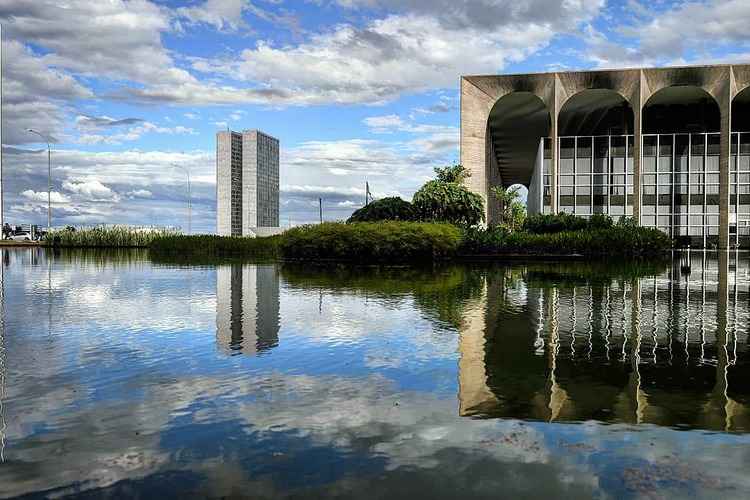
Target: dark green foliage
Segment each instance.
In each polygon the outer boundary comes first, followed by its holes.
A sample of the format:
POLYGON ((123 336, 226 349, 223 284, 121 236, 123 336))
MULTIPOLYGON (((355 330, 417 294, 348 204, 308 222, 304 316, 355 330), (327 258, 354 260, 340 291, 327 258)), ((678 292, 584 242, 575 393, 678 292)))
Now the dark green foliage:
POLYGON ((436 175, 436 180, 446 183, 452 183, 459 184, 469 177, 470 175, 463 165, 455 164, 455 165, 443 167, 438 167, 434 168, 436 175))
POLYGON ((163 260, 176 260, 205 259, 239 257, 266 258, 271 259, 279 256, 279 244, 283 236, 281 235, 266 237, 251 238, 239 237, 227 237, 212 235, 183 235, 179 234, 155 238, 148 247, 152 255, 163 260))
POLYGON ((613 227, 614 223, 613 219, 609 215, 605 214, 593 214, 588 221, 588 229, 604 229, 613 227))
POLYGON ((455 225, 469 227, 477 225, 484 220, 484 204, 482 198, 478 195, 469 191, 459 184, 434 180, 428 182, 417 191, 413 198, 413 204, 421 219, 425 221, 447 222, 455 225))
POLYGON ((452 225, 442 224, 389 221, 385 222, 369 222, 348 224, 336 223, 302 226, 288 230, 283 234, 280 247, 282 257, 290 259, 350 261, 364 263, 387 262, 425 262, 452 257, 457 250, 461 239, 460 231, 452 225))
POLYGON ((506 190, 503 186, 497 186, 490 189, 490 193, 500 202, 502 208, 500 225, 514 231, 522 227, 527 215, 526 206, 521 202, 519 193, 520 187, 511 188, 506 190))
POLYGON ((588 220, 565 213, 558 214, 536 214, 528 216, 524 222, 523 229, 526 233, 541 234, 556 233, 566 231, 579 231, 588 227, 588 220))
POLYGON ((523 232, 509 232, 501 228, 493 228, 488 230, 471 229, 464 232, 461 253, 467 255, 518 254, 541 255, 563 255, 576 254, 588 256, 625 255, 655 255, 670 249, 672 245, 671 239, 662 232, 652 228, 619 226, 584 228, 579 230, 541 233, 523 232))
POLYGON ((414 206, 410 203, 398 197, 387 197, 372 202, 368 205, 357 210, 352 215, 348 220, 347 223, 360 222, 370 222, 388 220, 413 221, 417 219, 417 214, 414 206))

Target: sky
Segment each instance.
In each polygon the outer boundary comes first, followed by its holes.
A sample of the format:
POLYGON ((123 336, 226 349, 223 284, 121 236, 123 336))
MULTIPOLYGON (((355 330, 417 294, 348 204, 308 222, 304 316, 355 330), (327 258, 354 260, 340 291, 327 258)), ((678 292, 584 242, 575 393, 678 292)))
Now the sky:
POLYGON ((665 1, 611 0, 201 0, 0 0, 3 68, 2 140, 3 144, 3 191, 6 222, 47 224, 47 146, 25 129, 33 127, 51 140, 53 226, 112 223, 187 227, 185 168, 192 174, 193 231, 215 232, 215 132, 221 130, 259 129, 281 140, 280 190, 281 226, 313 222, 318 218, 318 197, 323 198, 324 219, 342 220, 364 203, 366 181, 375 197, 394 196, 409 198, 433 174, 433 168, 459 161, 459 78, 466 74, 491 74, 750 61, 750 3, 746 0, 665 1))

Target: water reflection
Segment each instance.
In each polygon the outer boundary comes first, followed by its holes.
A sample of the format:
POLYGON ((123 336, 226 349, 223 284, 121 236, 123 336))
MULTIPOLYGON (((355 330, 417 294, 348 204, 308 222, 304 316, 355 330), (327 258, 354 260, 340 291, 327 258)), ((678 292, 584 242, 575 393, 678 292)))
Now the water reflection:
POLYGON ((641 265, 547 264, 500 266, 452 266, 424 269, 315 268, 285 265, 225 264, 218 266, 154 263, 141 254, 45 253, 14 250, 3 275, 5 371, 5 461, 0 468, 0 497, 31 496, 210 498, 242 497, 377 498, 389 497, 566 498, 743 498, 750 489, 747 424, 748 256, 723 261, 702 253, 672 264, 641 265), (721 432, 676 431, 673 426, 721 432), (50 336, 46 317, 53 300, 50 336))
POLYGON ((548 421, 575 421, 592 420, 730 431, 750 431, 750 411, 748 407, 750 366, 747 356, 749 300, 746 258, 723 254, 715 258, 702 253, 677 261, 669 270, 652 277, 581 277, 579 271, 530 268, 489 272, 480 298, 466 310, 460 338, 459 388, 460 414, 466 416, 527 418, 548 421))
POLYGON ((278 345, 279 321, 279 281, 278 270, 275 265, 251 264, 232 264, 217 267, 216 274, 216 339, 219 349, 227 353, 253 355, 266 351, 278 345))

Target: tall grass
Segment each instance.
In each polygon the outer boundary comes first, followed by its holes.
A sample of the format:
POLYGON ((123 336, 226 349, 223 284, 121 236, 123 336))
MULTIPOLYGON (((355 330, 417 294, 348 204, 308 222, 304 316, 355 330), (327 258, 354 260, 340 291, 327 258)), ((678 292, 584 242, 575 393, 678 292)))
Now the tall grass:
POLYGON ((45 235, 43 241, 44 245, 59 247, 100 248, 144 248, 149 246, 155 239, 169 235, 177 234, 173 230, 144 228, 135 228, 124 226, 104 226, 77 230, 64 230, 54 231, 45 235))

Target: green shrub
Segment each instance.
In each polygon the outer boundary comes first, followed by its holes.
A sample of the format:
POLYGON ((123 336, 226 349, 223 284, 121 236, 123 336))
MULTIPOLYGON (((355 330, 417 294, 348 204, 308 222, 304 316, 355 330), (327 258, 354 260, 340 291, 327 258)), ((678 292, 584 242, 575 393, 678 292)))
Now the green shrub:
POLYGON ((360 222, 369 222, 389 220, 408 221, 412 221, 417 220, 417 214, 414 206, 410 203, 398 197, 389 197, 376 200, 366 206, 356 210, 348 220, 347 223, 360 222))
POLYGON ((280 243, 281 254, 284 258, 310 260, 329 260, 352 261, 362 263, 387 262, 409 262, 449 258, 455 254, 461 241, 460 231, 454 226, 447 224, 386 221, 345 224, 341 223, 327 223, 316 225, 301 226, 285 232, 280 243))
POLYGON ((469 227, 477 225, 484 220, 484 203, 482 198, 478 195, 469 191, 463 186, 459 184, 437 180, 432 180, 423 185, 415 194, 413 198, 413 204, 421 220, 426 221, 445 222, 460 226, 469 227))
POLYGON ((616 226, 587 228, 581 230, 541 233, 523 232, 509 232, 500 228, 492 228, 487 230, 475 229, 464 231, 460 253, 468 255, 517 254, 538 254, 559 255, 576 254, 590 256, 623 255, 644 255, 661 253, 671 248, 672 242, 670 238, 659 230, 652 228, 616 226))
POLYGON ((155 238, 149 245, 150 252, 162 260, 183 260, 213 258, 246 257, 261 258, 276 258, 279 254, 279 244, 283 235, 253 238, 243 237, 231 237, 212 235, 191 235, 175 234, 155 238))
POLYGON ((578 231, 588 228, 588 220, 565 213, 560 213, 558 214, 536 214, 528 216, 524 222, 523 231, 535 234, 541 234, 556 233, 566 231, 578 231))

